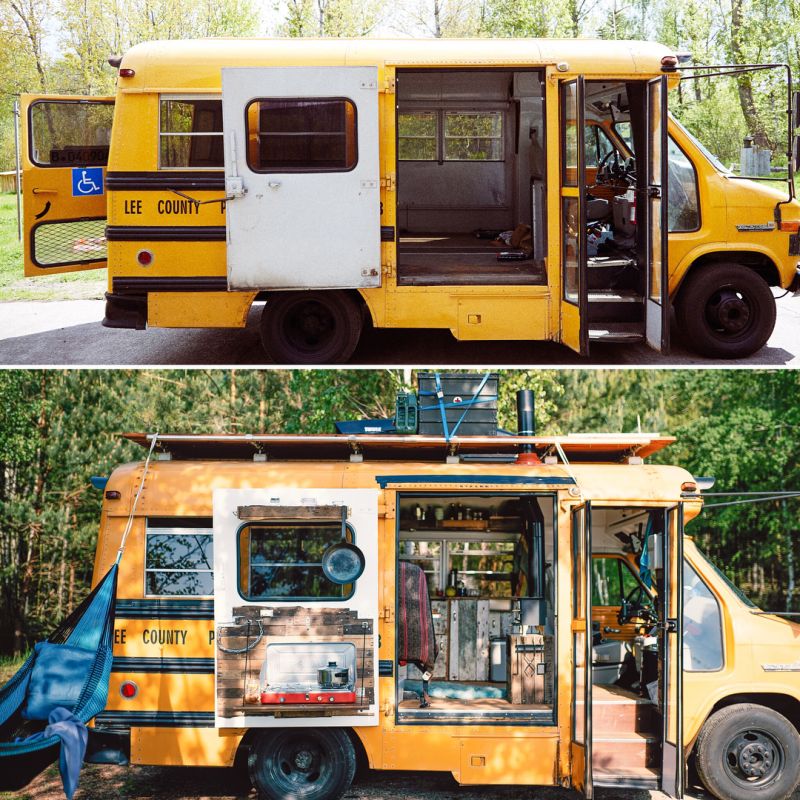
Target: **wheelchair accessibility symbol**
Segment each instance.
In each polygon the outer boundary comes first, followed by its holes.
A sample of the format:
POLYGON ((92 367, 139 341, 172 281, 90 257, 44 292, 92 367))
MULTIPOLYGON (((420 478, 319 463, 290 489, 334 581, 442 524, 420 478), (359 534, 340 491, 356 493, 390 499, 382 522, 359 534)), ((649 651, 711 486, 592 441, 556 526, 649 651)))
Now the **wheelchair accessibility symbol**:
POLYGON ((104 193, 103 182, 103 173, 102 168, 97 167, 93 168, 72 168, 72 196, 77 197, 84 196, 101 195, 104 193))

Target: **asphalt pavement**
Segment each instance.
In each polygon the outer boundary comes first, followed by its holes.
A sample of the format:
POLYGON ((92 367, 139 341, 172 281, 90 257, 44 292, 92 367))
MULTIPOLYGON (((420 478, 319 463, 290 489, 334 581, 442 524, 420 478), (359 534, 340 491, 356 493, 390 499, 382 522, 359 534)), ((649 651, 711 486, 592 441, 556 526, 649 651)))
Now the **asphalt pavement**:
MULTIPOLYGON (((69 301, 17 301, 0 303, 0 365, 28 366, 97 365, 109 366, 230 365, 270 365, 259 343, 258 326, 261 304, 254 306, 245 329, 153 329, 144 331, 109 329, 99 325, 105 309, 103 300, 73 300, 69 301)), ((582 358, 562 345, 546 342, 503 341, 459 342, 446 330, 367 329, 350 363, 354 365, 407 365, 585 366, 670 366, 693 367, 722 366, 800 366, 800 296, 779 296, 776 328, 766 347, 746 360, 710 360, 692 353, 673 330, 673 346, 669 355, 659 354, 643 344, 593 344, 589 358, 582 358)))

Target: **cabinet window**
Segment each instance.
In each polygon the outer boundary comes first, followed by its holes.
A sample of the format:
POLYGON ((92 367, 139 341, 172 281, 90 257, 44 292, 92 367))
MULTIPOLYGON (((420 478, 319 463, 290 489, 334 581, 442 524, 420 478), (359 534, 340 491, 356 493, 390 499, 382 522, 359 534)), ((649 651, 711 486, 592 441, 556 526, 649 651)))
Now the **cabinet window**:
POLYGON ((356 109, 352 100, 337 99, 260 99, 252 101, 246 109, 248 132, 248 164, 254 172, 316 172, 353 170, 357 162, 357 134, 356 109))
POLYGON ((400 160, 434 161, 438 159, 438 114, 434 112, 403 112, 398 115, 398 155, 400 160))
POLYGON ((114 102, 65 100, 42 100, 33 102, 29 110, 31 161, 41 167, 103 166, 107 165, 114 109, 114 102))
POLYGON ((176 99, 162 98, 160 105, 159 159, 161 168, 195 168, 199 169, 220 168, 224 167, 222 123, 222 101, 217 99, 176 99))
POLYGON ((484 112, 444 112, 444 159, 448 161, 503 161, 502 113, 498 111, 484 112))
POLYGON ((209 596, 213 594, 213 552, 212 519, 203 518, 199 519, 170 519, 148 520, 146 529, 145 594, 149 596, 174 595, 179 596, 209 596))
POLYGON ((341 586, 327 579, 322 568, 322 556, 330 546, 344 540, 353 542, 353 529, 347 524, 344 535, 342 523, 325 524, 293 522, 289 523, 250 523, 243 525, 238 534, 239 556, 239 592, 243 598, 252 601, 270 598, 281 599, 343 600, 351 596, 355 587, 351 584, 341 586))

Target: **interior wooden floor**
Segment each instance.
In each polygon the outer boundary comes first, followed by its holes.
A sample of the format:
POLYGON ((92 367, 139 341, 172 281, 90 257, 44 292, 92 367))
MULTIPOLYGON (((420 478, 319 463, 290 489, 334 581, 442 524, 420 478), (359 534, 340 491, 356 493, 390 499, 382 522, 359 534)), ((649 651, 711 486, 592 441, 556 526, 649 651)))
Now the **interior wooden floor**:
POLYGON ((538 264, 532 260, 514 261, 497 261, 498 252, 511 248, 493 244, 491 240, 479 239, 470 234, 419 234, 407 233, 400 236, 398 244, 398 285, 546 285, 546 276, 543 264, 538 264))

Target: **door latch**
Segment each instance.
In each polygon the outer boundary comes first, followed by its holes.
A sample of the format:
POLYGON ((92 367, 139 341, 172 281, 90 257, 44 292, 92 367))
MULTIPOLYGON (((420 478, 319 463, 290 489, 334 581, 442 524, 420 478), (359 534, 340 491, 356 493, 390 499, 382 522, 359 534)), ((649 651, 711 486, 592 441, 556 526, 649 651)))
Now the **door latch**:
POLYGON ((652 199, 657 199, 661 198, 662 194, 660 186, 650 186, 648 189, 648 197, 652 199))
POLYGON ((657 623, 656 628, 659 631, 667 633, 677 633, 678 629, 678 623, 677 619, 670 618, 662 622, 657 623))

